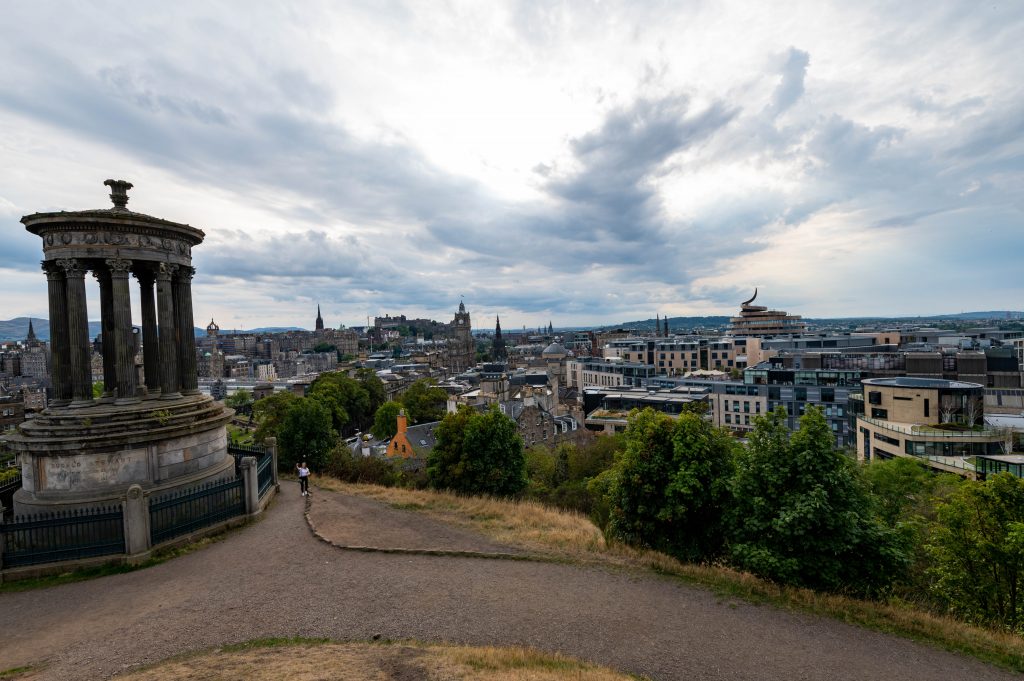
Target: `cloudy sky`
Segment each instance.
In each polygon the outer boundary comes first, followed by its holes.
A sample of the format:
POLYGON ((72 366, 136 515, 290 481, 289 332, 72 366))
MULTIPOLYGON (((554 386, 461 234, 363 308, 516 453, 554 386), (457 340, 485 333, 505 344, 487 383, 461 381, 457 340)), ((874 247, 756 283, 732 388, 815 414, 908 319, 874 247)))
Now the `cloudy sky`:
POLYGON ((35 2, 6 4, 0 33, 0 317, 46 316, 45 279, 39 269, 40 245, 17 221, 24 213, 109 207, 104 178, 124 178, 136 185, 128 208, 204 228, 208 238, 195 251, 195 321, 214 319, 224 328, 276 325, 311 326, 318 302, 328 324, 363 325, 368 315, 405 313, 449 320, 463 295, 477 327, 501 315, 505 327, 609 323, 655 315, 728 314, 758 285, 759 302, 809 316, 932 314, 965 310, 1024 309, 1024 5, 1018 2, 788 2, 629 2, 489 2, 35 2))

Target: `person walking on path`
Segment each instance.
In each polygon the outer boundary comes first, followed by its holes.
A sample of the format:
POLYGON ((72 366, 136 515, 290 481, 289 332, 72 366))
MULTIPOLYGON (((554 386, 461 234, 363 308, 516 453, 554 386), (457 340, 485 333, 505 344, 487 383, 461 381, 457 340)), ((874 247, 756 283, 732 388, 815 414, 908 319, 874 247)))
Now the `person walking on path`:
POLYGON ((295 465, 298 472, 299 479, 302 496, 308 496, 308 486, 310 471, 305 461, 301 462, 302 463, 295 465))

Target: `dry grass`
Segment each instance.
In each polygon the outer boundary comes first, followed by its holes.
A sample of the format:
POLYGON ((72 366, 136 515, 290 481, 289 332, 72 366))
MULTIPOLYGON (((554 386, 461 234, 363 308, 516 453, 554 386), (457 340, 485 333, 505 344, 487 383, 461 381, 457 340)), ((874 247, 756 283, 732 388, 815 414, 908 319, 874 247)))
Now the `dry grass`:
POLYGON ((662 553, 606 542, 599 529, 581 514, 560 511, 535 502, 501 500, 483 497, 463 497, 447 493, 342 483, 332 479, 321 478, 315 483, 324 488, 374 498, 398 508, 417 510, 439 520, 476 531, 499 542, 556 560, 651 570, 711 588, 719 594, 757 603, 767 603, 830 617, 970 655, 1024 673, 1024 637, 1003 631, 970 625, 954 619, 925 612, 906 604, 868 601, 837 594, 825 594, 806 589, 779 586, 756 577, 724 566, 686 564, 662 553))
POLYGON ((602 533, 589 519, 580 514, 562 511, 531 501, 500 500, 488 497, 465 497, 443 492, 382 487, 373 485, 343 483, 332 478, 320 477, 313 480, 317 487, 373 498, 397 508, 418 511, 449 524, 478 532, 497 542, 532 552, 564 559, 580 560, 606 556, 609 550, 602 533))
POLYGON ((201 654, 167 661, 122 677, 134 681, 168 681, 180 679, 254 680, 287 679, 294 681, 332 680, 345 681, 412 679, 473 679, 483 681, 573 681, 587 679, 599 681, 621 681, 634 678, 559 655, 545 654, 523 648, 473 647, 418 644, 414 642, 398 643, 345 643, 297 642, 273 639, 224 648, 201 654))

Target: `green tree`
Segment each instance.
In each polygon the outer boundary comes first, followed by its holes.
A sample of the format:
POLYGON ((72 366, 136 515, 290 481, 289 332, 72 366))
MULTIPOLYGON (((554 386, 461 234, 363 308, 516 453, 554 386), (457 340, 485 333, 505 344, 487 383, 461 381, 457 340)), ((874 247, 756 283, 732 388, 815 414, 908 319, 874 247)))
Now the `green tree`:
POLYGON ((333 352, 337 352, 337 349, 335 345, 324 342, 319 342, 312 348, 312 352, 318 353, 333 352))
POLYGON ((552 491, 558 486, 558 456, 540 443, 525 450, 524 454, 528 480, 528 493, 531 498, 542 500, 547 500, 552 491))
POLYGON ((386 396, 386 390, 382 380, 379 378, 374 370, 369 368, 359 368, 355 374, 355 378, 368 394, 369 398, 368 412, 375 414, 379 407, 387 401, 386 396))
POLYGON ((894 528, 903 523, 909 523, 928 516, 934 517, 933 497, 937 494, 944 494, 943 490, 957 486, 963 479, 953 474, 936 474, 923 463, 913 457, 899 457, 889 460, 876 460, 863 467, 862 473, 869 490, 875 499, 875 506, 879 517, 887 525, 894 528))
POLYGON ((253 411, 257 426, 254 436, 255 442, 263 442, 269 437, 278 437, 281 426, 289 407, 299 398, 290 391, 277 391, 258 401, 253 407, 253 411))
POLYGON ((105 389, 104 382, 102 381, 95 381, 92 386, 92 390, 93 398, 97 399, 101 398, 105 389))
POLYGON ((239 389, 232 394, 226 397, 224 401, 226 406, 233 409, 240 414, 245 413, 250 413, 253 405, 252 393, 248 390, 244 389, 239 389))
POLYGON ((397 402, 391 401, 385 403, 379 407, 375 414, 374 423, 371 431, 376 438, 383 440, 393 438, 397 431, 397 418, 403 406, 397 402))
POLYGON ((449 487, 447 482, 461 477, 463 468, 462 459, 464 435, 470 420, 475 414, 474 410, 466 405, 461 405, 456 412, 446 414, 435 430, 435 444, 427 459, 427 475, 431 485, 438 488, 449 487))
POLYGON ((424 378, 414 381, 398 399, 404 405, 411 424, 417 424, 438 421, 445 415, 448 393, 442 388, 438 387, 433 379, 424 378))
POLYGON ((433 486, 467 494, 489 494, 497 496, 511 496, 520 493, 527 485, 526 465, 522 440, 514 421, 500 413, 495 406, 481 415, 467 408, 446 416, 435 432, 437 442, 428 459, 428 475, 433 486))
POLYGON ((790 439, 786 426, 786 411, 780 408, 765 416, 756 418, 748 449, 739 456, 733 488, 734 501, 730 521, 732 536, 730 547, 731 560, 736 566, 776 582, 826 590, 847 590, 859 593, 877 592, 902 572, 907 560, 898 532, 884 525, 874 514, 871 496, 857 474, 855 464, 834 449, 834 436, 820 410, 811 407, 801 419, 799 428, 790 439))
POLYGON ((610 490, 610 532, 628 542, 653 547, 689 561, 705 561, 715 558, 723 549, 724 528, 723 519, 729 505, 734 453, 733 439, 695 413, 682 413, 675 422, 667 416, 648 408, 631 414, 625 436, 625 451, 616 463, 616 476, 610 490))
POLYGON ((933 590, 952 612, 970 621, 1000 625, 1010 631, 1024 632, 1024 504, 1024 481, 1007 473, 999 473, 983 483, 970 481, 960 486, 947 501, 939 504, 937 513, 938 517, 927 548, 934 562, 931 574, 934 579, 933 590))
POLYGON ((333 426, 339 434, 349 435, 358 430, 367 430, 372 424, 375 410, 369 393, 361 382, 346 375, 342 372, 327 372, 320 375, 310 387, 307 396, 322 403, 331 413, 333 426))
POLYGON ((288 408, 279 432, 279 465, 282 470, 291 471, 298 462, 305 461, 315 471, 323 470, 329 453, 337 443, 337 435, 332 426, 331 414, 323 404, 313 398, 297 398, 288 408))

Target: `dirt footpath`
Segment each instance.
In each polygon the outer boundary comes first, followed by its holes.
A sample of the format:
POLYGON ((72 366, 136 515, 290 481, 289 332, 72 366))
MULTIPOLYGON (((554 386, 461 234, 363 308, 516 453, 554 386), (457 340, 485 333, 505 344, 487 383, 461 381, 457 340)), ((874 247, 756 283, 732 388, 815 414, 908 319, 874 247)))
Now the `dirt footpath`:
POLYGON ((318 489, 311 494, 308 513, 310 523, 317 535, 338 546, 355 547, 373 547, 394 550, 481 553, 486 555, 523 554, 520 549, 493 542, 477 533, 451 526, 410 510, 395 509, 377 500, 318 489))

